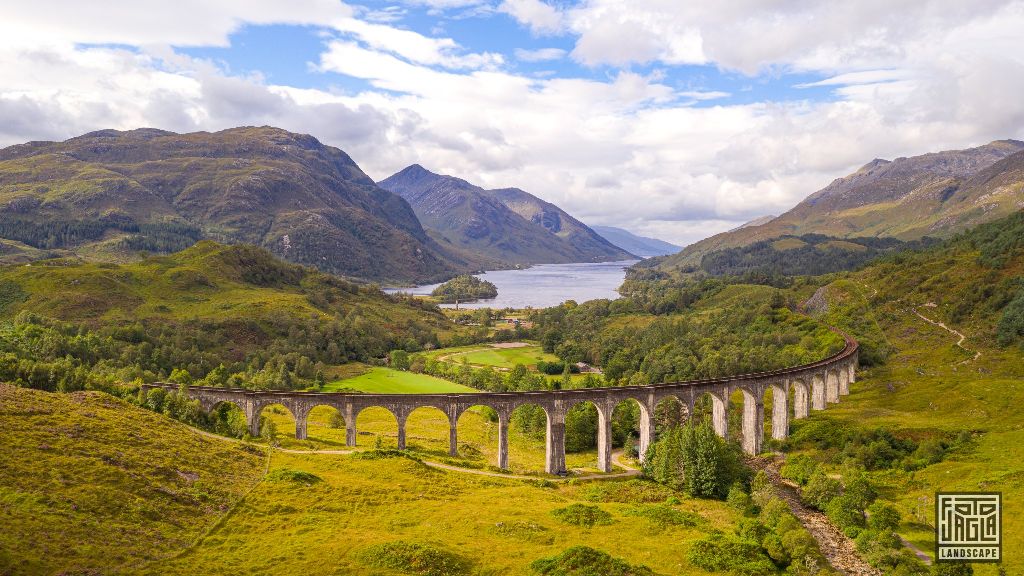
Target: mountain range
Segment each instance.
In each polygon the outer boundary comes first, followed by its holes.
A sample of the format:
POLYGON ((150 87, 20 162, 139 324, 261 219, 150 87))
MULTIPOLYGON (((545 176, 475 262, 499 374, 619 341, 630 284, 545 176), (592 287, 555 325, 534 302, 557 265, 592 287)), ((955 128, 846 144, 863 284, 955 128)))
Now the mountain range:
POLYGON ((681 250, 680 246, 654 238, 639 236, 619 227, 593 225, 592 229, 613 244, 635 255, 643 258, 673 254, 681 250))
POLYGON ((558 207, 517 188, 487 190, 456 177, 437 174, 414 164, 379 182, 381 187, 398 195, 409 202, 420 222, 438 244, 468 259, 478 259, 482 266, 627 260, 633 257, 629 252, 613 244, 558 207))
POLYGON ((32 142, 0 149, 0 234, 8 262, 13 258, 72 253, 99 259, 118 259, 133 251, 167 252, 182 249, 202 239, 259 245, 291 261, 314 266, 338 275, 385 280, 425 281, 450 276, 468 264, 431 241, 405 200, 378 187, 342 150, 322 144, 313 137, 268 127, 244 127, 209 133, 178 134, 150 128, 128 131, 102 130, 60 142, 32 142))
POLYGON ((790 235, 819 234, 839 238, 870 237, 889 237, 901 240, 916 240, 927 237, 942 238, 1004 216, 1024 208, 1024 141, 1000 140, 974 148, 939 152, 892 160, 874 159, 852 174, 837 179, 824 188, 810 195, 791 210, 766 222, 755 222, 692 244, 679 253, 646 264, 667 272, 696 270, 705 256, 714 252, 790 235))

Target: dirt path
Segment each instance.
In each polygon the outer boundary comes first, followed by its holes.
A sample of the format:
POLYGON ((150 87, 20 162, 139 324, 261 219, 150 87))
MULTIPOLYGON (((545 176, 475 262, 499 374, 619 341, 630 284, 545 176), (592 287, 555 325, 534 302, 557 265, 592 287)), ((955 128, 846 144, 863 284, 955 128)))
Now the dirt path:
MULTIPOLYGON (((546 480, 554 482, 565 482, 569 480, 592 480, 615 479, 638 476, 641 471, 623 462, 618 458, 622 455, 621 451, 616 451, 612 457, 613 463, 623 469, 623 472, 579 475, 568 476, 564 478, 535 475, 525 475, 497 472, 457 466, 434 461, 420 459, 424 464, 431 467, 448 471, 485 476, 518 480, 546 480)), ((274 451, 291 454, 308 455, 347 455, 360 451, 352 449, 334 450, 304 450, 273 447, 274 451)), ((199 429, 190 427, 196 433, 206 437, 238 443, 244 443, 239 439, 223 436, 199 429)), ((258 446, 267 447, 259 443, 258 446)))
POLYGON ((796 485, 780 477, 778 470, 780 463, 779 459, 768 460, 761 458, 752 458, 749 463, 756 469, 764 470, 772 483, 778 496, 788 505, 793 513, 815 539, 826 559, 833 568, 843 574, 850 576, 882 576, 882 572, 868 565, 857 553, 853 542, 831 523, 824 514, 807 507, 800 501, 796 485))
POLYGON ((966 338, 966 336, 960 332, 947 326, 943 322, 933 320, 921 314, 918 310, 914 309, 913 312, 916 316, 929 323, 943 329, 959 338, 955 345, 960 348, 969 353, 973 352, 974 356, 970 359, 959 362, 958 364, 965 364, 976 360, 980 358, 982 354, 980 351, 971 350, 962 345, 966 338))

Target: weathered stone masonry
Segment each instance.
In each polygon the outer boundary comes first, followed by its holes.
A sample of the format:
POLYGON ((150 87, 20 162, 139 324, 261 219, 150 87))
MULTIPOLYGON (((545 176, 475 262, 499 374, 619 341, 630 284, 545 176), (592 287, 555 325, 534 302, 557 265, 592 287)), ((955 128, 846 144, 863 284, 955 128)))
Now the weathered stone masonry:
MULTIPOLYGON (((199 401, 204 410, 211 411, 222 402, 232 402, 244 411, 252 435, 258 435, 259 415, 266 406, 280 403, 292 412, 296 422, 296 438, 306 439, 308 413, 318 405, 331 406, 340 412, 346 424, 346 445, 356 446, 356 423, 359 412, 370 407, 383 407, 395 415, 398 425, 398 448, 405 449, 405 425, 409 414, 419 407, 436 407, 448 416, 450 454, 456 455, 458 446, 457 423, 460 416, 472 406, 488 406, 498 413, 498 467, 508 469, 508 427, 511 414, 517 407, 530 404, 542 407, 547 415, 546 444, 546 473, 565 473, 565 416, 569 409, 581 402, 592 402, 599 414, 598 445, 598 469, 607 472, 612 470, 611 416, 615 406, 624 401, 634 400, 640 407, 640 454, 644 454, 653 439, 653 418, 655 406, 666 397, 676 397, 692 415, 696 401, 706 393, 712 400, 714 430, 722 437, 728 436, 728 404, 734 392, 741 391, 743 396, 742 445, 747 454, 756 454, 761 451, 764 429, 764 396, 770 390, 772 394, 772 438, 782 440, 788 437, 790 416, 795 419, 806 418, 811 410, 823 410, 849 392, 858 362, 858 344, 845 335, 846 345, 842 351, 823 361, 788 369, 723 378, 652 385, 566 390, 496 393, 490 392, 447 394, 368 394, 256 391, 207 387, 189 387, 189 396, 199 401), (793 393, 793 409, 789 407, 790 389, 793 393)), ((144 388, 177 389, 176 384, 145 384, 144 388)))

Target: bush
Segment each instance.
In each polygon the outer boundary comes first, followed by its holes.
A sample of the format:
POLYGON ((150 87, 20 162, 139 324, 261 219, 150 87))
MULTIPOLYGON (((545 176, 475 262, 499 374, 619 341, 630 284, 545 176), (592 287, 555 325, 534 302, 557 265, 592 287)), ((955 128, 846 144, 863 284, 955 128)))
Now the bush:
POLYGON ((743 514, 751 514, 754 510, 753 502, 751 498, 739 483, 735 483, 729 490, 726 500, 729 505, 743 514))
POLYGON ((299 483, 310 485, 323 481, 320 477, 311 473, 302 471, 284 468, 277 469, 268 474, 267 479, 273 481, 283 481, 299 483))
POLYGON ((805 485, 809 480, 819 465, 806 455, 801 454, 799 455, 787 457, 785 462, 781 468, 780 473, 783 477, 794 481, 801 485, 805 485))
POLYGON ((850 528, 854 528, 858 529, 864 527, 864 519, 863 510, 860 506, 857 498, 849 494, 843 494, 832 499, 825 507, 825 512, 829 519, 837 526, 844 530, 850 528))
POLYGON ((427 576, 456 576, 470 573, 471 563, 467 560, 451 552, 431 546, 422 544, 397 541, 368 547, 362 551, 361 556, 364 562, 375 567, 397 570, 403 573, 427 576))
POLYGON ((806 503, 820 510, 824 511, 830 502, 841 493, 841 487, 839 481, 832 478, 819 469, 811 477, 807 484, 801 491, 801 499, 806 503))
POLYGON ((596 506, 575 503, 563 508, 552 510, 551 513, 557 519, 566 524, 590 528, 596 525, 604 525, 611 524, 613 520, 609 513, 596 506))
POLYGON ((869 507, 868 525, 870 529, 877 531, 894 531, 899 527, 901 520, 901 514, 893 507, 884 503, 876 502, 869 507))
POLYGON ((777 568, 763 551, 758 543, 726 537, 722 535, 714 535, 695 542, 688 553, 687 557, 690 563, 709 572, 731 571, 735 574, 755 576, 777 574, 777 568))
POLYGON ((648 567, 641 565, 631 565, 619 558, 615 558, 604 552, 585 546, 574 546, 553 557, 536 560, 530 566, 531 570, 535 573, 547 576, 653 576, 653 572, 648 567))

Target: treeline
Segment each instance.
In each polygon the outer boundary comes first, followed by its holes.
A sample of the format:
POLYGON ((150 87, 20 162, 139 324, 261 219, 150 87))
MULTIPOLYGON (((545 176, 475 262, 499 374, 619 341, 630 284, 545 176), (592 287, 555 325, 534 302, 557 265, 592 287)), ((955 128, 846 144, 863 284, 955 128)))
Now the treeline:
POLYGON ((749 296, 736 298, 721 306, 696 313, 653 317, 633 317, 634 322, 618 321, 617 313, 630 305, 599 299, 579 305, 568 304, 535 312, 531 317, 545 351, 556 354, 566 363, 584 362, 602 367, 605 379, 611 383, 637 385, 715 377, 783 368, 819 360, 843 348, 842 338, 820 323, 791 311, 786 300, 777 292, 770 295, 751 292, 749 296))
POLYGON ((936 244, 937 240, 930 238, 909 242, 903 242, 894 238, 859 237, 855 238, 837 238, 819 234, 807 234, 799 236, 787 235, 741 247, 723 249, 705 255, 701 261, 700 269, 711 276, 734 276, 751 273, 781 276, 820 275, 858 268, 883 254, 903 250, 917 250, 936 244))
POLYGON ((174 376, 178 382, 259 389, 302 389, 316 384, 317 373, 323 371, 325 365, 354 361, 373 362, 395 348, 418 350, 441 345, 433 328, 411 321, 400 327, 387 327, 362 315, 357 307, 338 319, 300 318, 270 313, 262 317, 240 318, 228 322, 145 320, 129 324, 93 327, 80 323, 63 322, 28 312, 19 313, 12 321, 0 323, 0 381, 49 391, 108 390, 122 382, 167 380, 174 376))
POLYGON ((93 219, 80 220, 64 219, 48 219, 43 221, 11 215, 0 215, 0 237, 18 241, 38 249, 53 249, 71 247, 82 243, 101 239, 109 229, 130 234, 119 243, 128 250, 162 253, 169 253, 183 250, 203 238, 202 231, 193 225, 182 222, 137 223, 126 215, 113 213, 93 219))

